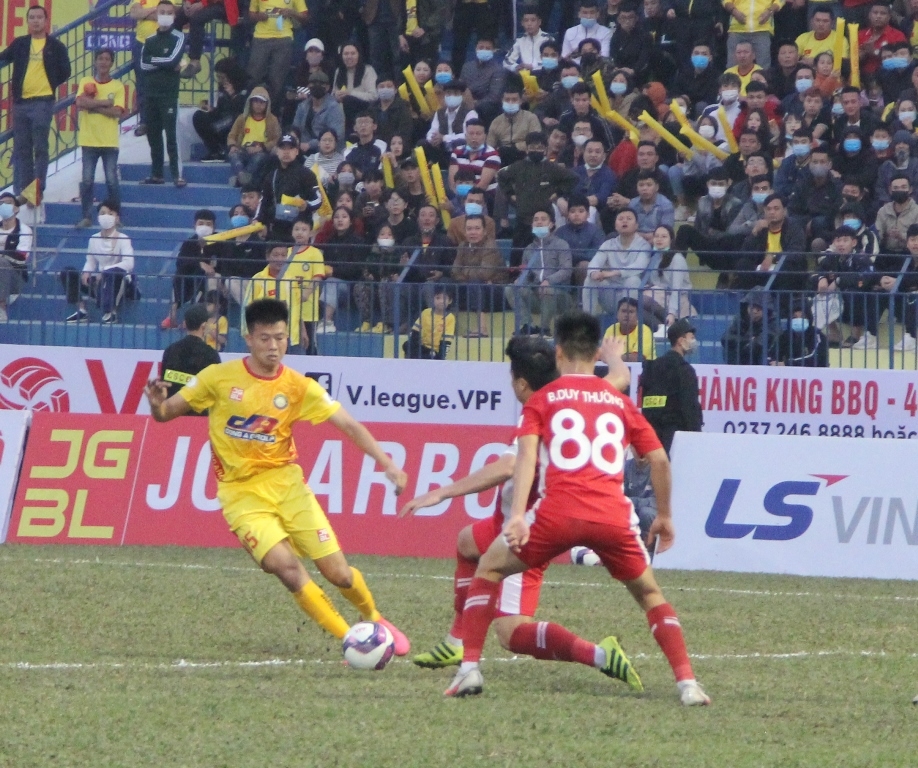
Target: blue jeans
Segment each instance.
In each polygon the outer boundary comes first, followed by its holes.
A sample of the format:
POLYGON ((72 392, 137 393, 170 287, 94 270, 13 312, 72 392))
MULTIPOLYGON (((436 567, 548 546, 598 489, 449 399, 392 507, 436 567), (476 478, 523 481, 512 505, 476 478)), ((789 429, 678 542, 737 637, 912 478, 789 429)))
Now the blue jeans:
POLYGON ((83 218, 91 218, 95 172, 98 161, 102 161, 107 189, 107 199, 115 203, 120 203, 120 187, 117 167, 119 152, 118 147, 82 147, 82 179, 80 183, 80 195, 83 218))
POLYGON ((254 181, 258 181, 263 167, 271 157, 269 153, 262 151, 252 154, 244 149, 234 147, 229 151, 228 158, 231 168, 232 174, 237 176, 243 172, 248 172, 254 181))
POLYGON ((42 190, 44 189, 49 159, 49 133, 54 110, 54 99, 50 97, 16 101, 13 106, 13 159, 14 193, 18 194, 38 178, 42 190))

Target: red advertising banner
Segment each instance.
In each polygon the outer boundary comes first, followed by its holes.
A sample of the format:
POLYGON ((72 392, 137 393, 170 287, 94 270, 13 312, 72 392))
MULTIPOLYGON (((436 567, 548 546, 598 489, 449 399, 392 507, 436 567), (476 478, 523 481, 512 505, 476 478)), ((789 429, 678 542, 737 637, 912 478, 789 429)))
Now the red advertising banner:
MULTIPOLYGON (((121 545, 238 546, 219 510, 205 418, 187 417, 162 425, 142 416, 36 413, 33 418, 7 541, 29 543, 83 543, 121 545)), ((445 502, 406 520, 397 519, 398 506, 403 500, 453 482, 501 455, 513 428, 451 425, 367 424, 382 446, 410 475, 404 497, 396 499, 377 466, 330 425, 315 427, 301 423, 294 432, 306 479, 324 508, 346 552, 366 554, 448 558, 454 554, 456 534, 464 525, 492 514, 497 491, 445 502)))

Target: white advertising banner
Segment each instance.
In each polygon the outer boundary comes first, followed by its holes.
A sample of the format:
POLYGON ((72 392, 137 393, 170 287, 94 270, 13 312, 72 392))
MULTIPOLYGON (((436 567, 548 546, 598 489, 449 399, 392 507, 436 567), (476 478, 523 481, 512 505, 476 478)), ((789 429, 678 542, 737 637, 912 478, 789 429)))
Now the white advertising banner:
POLYGON ((725 434, 677 433, 673 448, 673 509, 677 539, 672 549, 656 557, 653 565, 663 568, 777 573, 809 576, 918 579, 918 475, 915 471, 915 451, 911 443, 896 441, 854 441, 831 438, 725 434))
MULTIPOLYGON (((514 425, 520 409, 510 386, 509 369, 505 363, 450 362, 361 358, 288 356, 283 363, 315 378, 358 419, 371 422, 491 425, 514 425)), ((162 357, 161 351, 0 345, 0 409, 82 413, 149 414, 143 391, 146 382, 157 375, 162 357)), ((243 356, 239 354, 223 354, 224 361, 243 356)))
POLYGON ((5 542, 21 464, 25 445, 26 434, 32 413, 24 411, 13 412, 0 410, 0 543, 5 542))

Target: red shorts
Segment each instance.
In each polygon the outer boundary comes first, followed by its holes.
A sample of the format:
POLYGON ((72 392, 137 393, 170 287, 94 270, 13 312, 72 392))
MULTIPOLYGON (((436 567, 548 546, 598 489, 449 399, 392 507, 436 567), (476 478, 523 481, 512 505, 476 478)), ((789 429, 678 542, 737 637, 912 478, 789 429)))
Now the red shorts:
POLYGON ((587 546, 594 551, 612 577, 620 581, 630 581, 640 576, 650 564, 649 555, 641 539, 639 526, 624 527, 598 522, 582 520, 561 515, 540 513, 537 505, 535 510, 536 518, 530 529, 530 539, 516 556, 531 568, 542 566, 577 545, 587 546))
MULTIPOLYGON (((508 577, 502 581, 496 608, 496 617, 519 615, 533 617, 537 609, 544 575, 549 563, 548 560, 542 565, 508 577)), ((497 537, 502 535, 503 519, 497 515, 478 521, 472 525, 472 535, 479 552, 483 554, 497 537)))

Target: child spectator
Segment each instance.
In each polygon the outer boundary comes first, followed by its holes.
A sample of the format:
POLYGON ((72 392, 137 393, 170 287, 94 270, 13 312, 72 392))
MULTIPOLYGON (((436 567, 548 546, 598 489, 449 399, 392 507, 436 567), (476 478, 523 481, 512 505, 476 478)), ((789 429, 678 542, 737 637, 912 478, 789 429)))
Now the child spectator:
POLYGON ((204 341, 211 348, 219 352, 225 348, 228 331, 228 321, 222 310, 222 298, 219 290, 210 290, 206 297, 207 319, 204 325, 204 341))
POLYGON ((233 173, 228 182, 234 186, 241 187, 258 180, 264 166, 270 157, 281 136, 280 124, 270 110, 271 102, 267 90, 259 85, 253 89, 246 102, 245 108, 240 116, 236 118, 227 137, 228 157, 233 173))
POLYGON ((406 359, 431 359, 444 360, 455 336, 456 317, 449 309, 452 300, 444 286, 439 285, 434 289, 433 306, 424 310, 415 322, 408 339, 402 346, 406 359))

